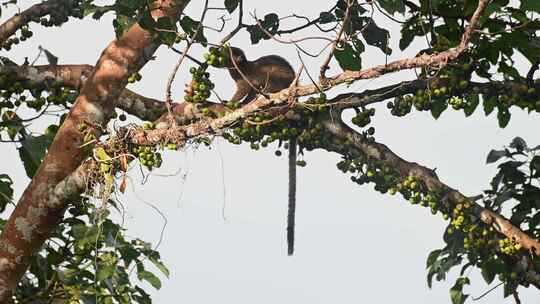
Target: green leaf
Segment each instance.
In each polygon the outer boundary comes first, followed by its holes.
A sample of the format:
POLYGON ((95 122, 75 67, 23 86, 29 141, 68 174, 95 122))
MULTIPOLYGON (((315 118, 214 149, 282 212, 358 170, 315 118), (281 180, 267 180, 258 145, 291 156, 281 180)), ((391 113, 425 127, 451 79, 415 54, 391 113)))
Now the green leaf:
POLYGON ((170 274, 169 270, 168 269, 164 264, 164 263, 153 257, 150 257, 149 259, 164 275, 168 278, 170 274))
POLYGON ((531 11, 540 12, 540 1, 536 0, 521 0, 520 10, 526 10, 531 11))
POLYGON ((392 50, 388 47, 389 38, 390 36, 388 30, 381 28, 376 25, 374 21, 370 21, 362 33, 362 34, 367 43, 370 45, 377 47, 387 55, 391 54, 392 50))
POLYGON ((100 282, 112 276, 116 271, 116 267, 111 265, 107 265, 103 266, 101 264, 98 268, 96 276, 96 279, 100 282))
POLYGON ((1 126, 7 128, 7 133, 9 137, 13 140, 19 134, 24 135, 25 131, 25 128, 20 121, 12 121, 8 122, 3 122, 1 126))
POLYGON ((534 37, 527 34, 524 34, 526 41, 527 42, 521 42, 516 44, 516 48, 528 59, 530 63, 532 63, 536 62, 537 58, 540 57, 540 40, 538 37, 534 37))
POLYGON ((84 224, 80 225, 77 225, 73 226, 72 230, 73 236, 74 237, 76 241, 75 242, 78 247, 82 248, 86 246, 88 244, 93 244, 95 243, 97 238, 98 238, 99 230, 96 226, 87 226, 84 224))
POLYGON ((529 166, 534 178, 539 177, 540 177, 540 155, 535 155, 531 160, 529 166))
POLYGON ((511 116, 511 114, 507 108, 505 108, 499 107, 498 110, 497 116, 499 125, 501 128, 505 128, 508 124, 510 120, 511 116))
POLYGON ((426 268, 428 268, 433 265, 433 264, 437 259, 442 251, 443 250, 439 249, 431 252, 428 256, 426 263, 426 268))
POLYGON ((497 98, 494 96, 488 96, 484 95, 483 98, 483 106, 485 115, 487 116, 493 111, 495 107, 497 102, 497 98))
POLYGON ((246 29, 250 35, 250 39, 252 44, 256 44, 261 40, 266 38, 266 36, 264 32, 260 29, 258 25, 250 25, 246 27, 246 29))
POLYGON ((438 270, 440 267, 441 266, 437 265, 441 263, 439 261, 435 261, 435 263, 429 268, 427 278, 427 284, 429 288, 432 288, 433 278, 434 275, 437 274, 438 270))
POLYGON ((336 18, 332 13, 328 12, 321 12, 319 16, 319 23, 321 24, 325 24, 329 23, 337 21, 336 20, 336 18))
POLYGON ((228 12, 231 13, 239 6, 240 0, 225 0, 224 5, 228 12))
POLYGON ((408 47, 414 39, 415 35, 415 32, 411 29, 408 27, 403 27, 401 31, 401 37, 399 43, 399 47, 402 51, 408 47))
POLYGON ((396 12, 403 14, 405 13, 405 5, 403 0, 378 0, 379 5, 385 10, 389 13, 393 15, 396 12))
POLYGON ((495 162, 501 158, 507 156, 507 151, 503 150, 491 150, 488 154, 486 162, 486 164, 489 164, 495 162))
MULTIPOLYGON (((540 223, 540 213, 536 213, 529 221, 529 227, 537 227, 540 223)), ((540 206, 537 206, 537 209, 540 208, 540 206)))
POLYGON ((501 273, 503 271, 504 267, 503 263, 499 260, 491 259, 489 259, 482 265, 481 272, 482 275, 487 284, 491 284, 493 281, 497 273, 501 273))
POLYGON ((527 149, 527 145, 526 141, 522 138, 518 136, 519 137, 515 137, 511 142, 509 146, 512 148, 516 149, 517 151, 521 152, 527 149))
POLYGON ((357 71, 361 69, 361 58, 359 53, 353 47, 353 46, 347 43, 342 46, 334 52, 334 56, 343 70, 350 70, 357 71))
POLYGON ((504 284, 503 293, 503 297, 506 298, 513 294, 516 289, 517 286, 508 282, 504 284))
POLYGON ((476 94, 472 94, 474 95, 467 95, 466 100, 467 102, 464 108, 464 112, 466 116, 467 117, 473 114, 477 107, 479 103, 479 96, 476 94))
POLYGON ((180 21, 180 25, 184 31, 184 32, 188 34, 192 39, 195 38, 194 40, 199 42, 204 46, 206 46, 207 42, 207 40, 203 32, 203 28, 201 25, 199 28, 200 22, 194 20, 188 16, 184 16, 180 21))
POLYGON ((149 283, 156 289, 160 289, 161 287, 161 282, 159 278, 152 273, 148 271, 144 270, 140 271, 139 270, 137 274, 140 281, 146 281, 149 283))
POLYGON ((264 18, 261 23, 263 27, 269 31, 270 33, 274 33, 278 30, 280 22, 279 20, 279 16, 275 13, 271 13, 266 15, 265 14, 264 18))
POLYGON ((120 247, 119 250, 123 260, 124 260, 126 264, 126 268, 128 266, 140 256, 140 252, 139 252, 135 249, 133 247, 129 246, 125 245, 127 246, 120 247))
POLYGON ((491 272, 489 268, 485 267, 482 267, 481 271, 482 277, 483 277, 485 281, 488 285, 492 283, 495 277, 495 273, 491 272))
MULTIPOLYGON (((526 182, 526 175, 518 168, 526 162, 520 161, 508 161, 497 166, 504 175, 503 182, 507 184, 520 184, 526 182)), ((512 188, 508 189, 512 192, 514 191, 512 188)), ((498 195, 502 197, 502 194, 498 195)))
POLYGON ((519 79, 521 78, 520 74, 517 69, 507 64, 503 61, 501 61, 498 68, 498 72, 500 72, 513 78, 514 79, 519 79))
POLYGON ((92 18, 97 20, 101 18, 104 14, 114 9, 114 6, 111 5, 107 6, 97 6, 93 4, 89 3, 84 3, 83 6, 84 12, 84 16, 88 16, 88 15, 92 14, 92 18))
POLYGON ((152 302, 149 295, 141 288, 139 286, 135 286, 135 289, 141 296, 134 295, 134 298, 136 298, 139 304, 151 304, 152 302))
POLYGON ((462 277, 457 279, 455 284, 450 290, 450 294, 452 302, 452 304, 463 304, 466 300, 468 297, 468 295, 464 295, 462 291, 464 285, 468 285, 470 282, 468 278, 462 277))
POLYGON ((133 24, 135 20, 131 18, 121 15, 118 16, 113 21, 113 25, 115 32, 117 38, 119 38, 123 33, 126 30, 133 24))
MULTIPOLYGON (((279 19, 278 15, 272 13, 272 14, 266 14, 263 20, 259 20, 260 26, 262 26, 265 30, 271 34, 275 34, 279 27, 279 19)), ((262 31, 259 25, 251 25, 246 27, 246 29, 250 34, 250 39, 252 44, 257 44, 261 40, 267 40, 272 38, 262 31)))
POLYGON ((88 227, 84 224, 80 224, 72 227, 72 230, 71 230, 74 237, 74 238, 79 239, 83 237, 86 233, 88 229, 88 227))
MULTIPOLYGON (((177 35, 176 34, 177 30, 176 26, 174 22, 171 18, 167 17, 161 17, 157 20, 157 24, 156 27, 161 31, 158 31, 162 41, 166 44, 168 45, 172 45, 175 43, 177 35)), ((202 30, 197 37, 202 34, 202 30)))
POLYGON ((443 98, 432 98, 431 108, 431 112, 432 116, 436 119, 438 119, 442 113, 443 112, 447 109, 448 105, 445 99, 443 98))
POLYGON ((65 258, 62 254, 57 251, 53 250, 55 249, 50 249, 48 255, 46 256, 47 262, 51 265, 58 265, 62 262, 63 262, 65 258))
MULTIPOLYGON (((484 25, 484 24, 488 19, 489 21, 489 16, 491 16, 496 12, 500 12, 502 7, 499 3, 495 3, 498 1, 492 1, 492 2, 488 4, 483 13, 480 17, 479 22, 480 25, 484 25)), ((466 5, 466 12, 464 13, 468 14, 472 13, 476 8, 476 4, 471 3, 467 2, 466 5)))
POLYGON ((496 45, 482 45, 478 46, 482 49, 480 54, 486 58, 490 63, 494 65, 498 63, 498 59, 500 56, 500 50, 499 43, 494 44, 496 45))
POLYGON ((433 7, 433 8, 437 8, 440 4, 444 3, 445 0, 432 0, 431 3, 433 7))
POLYGON ((118 12, 122 12, 121 13, 129 16, 133 16, 136 12, 137 9, 141 9, 145 6, 146 2, 145 0, 117 0, 115 5, 118 12))
POLYGON ((156 22, 149 12, 146 9, 138 21, 139 25, 144 29, 149 30, 153 30, 156 26, 156 22))
POLYGON ((96 304, 96 296, 94 295, 81 295, 81 299, 83 304, 96 304))
POLYGON ((22 142, 19 148, 19 155, 23 162, 26 173, 28 177, 32 178, 40 165, 48 148, 52 141, 52 137, 50 136, 44 135, 36 137, 30 135, 26 135, 22 142))

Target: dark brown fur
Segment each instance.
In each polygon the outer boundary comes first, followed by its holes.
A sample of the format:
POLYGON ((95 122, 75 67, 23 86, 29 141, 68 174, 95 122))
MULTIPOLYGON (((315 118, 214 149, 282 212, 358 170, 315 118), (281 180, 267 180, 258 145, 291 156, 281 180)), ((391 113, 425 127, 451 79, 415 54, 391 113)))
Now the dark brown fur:
MULTIPOLYGON (((237 89, 230 101, 239 101, 245 103, 253 100, 258 93, 275 93, 288 88, 295 79, 295 72, 289 63, 282 57, 275 55, 270 55, 261 57, 253 61, 249 61, 242 50, 235 47, 230 48, 232 54, 230 62, 225 67, 229 69, 230 74, 237 86, 237 89)), ((297 146, 296 139, 291 139, 289 147, 289 179, 288 184, 289 188, 288 205, 287 232, 287 251, 289 256, 294 254, 295 215, 296 207, 296 172, 297 146)))
POLYGON ((232 56, 231 61, 225 68, 228 68, 231 76, 237 85, 237 89, 231 100, 243 103, 250 101, 256 96, 258 92, 265 93, 274 93, 284 89, 288 88, 295 78, 295 72, 289 63, 282 57, 275 55, 270 55, 261 57, 253 61, 249 61, 242 50, 235 47, 231 47, 232 56))

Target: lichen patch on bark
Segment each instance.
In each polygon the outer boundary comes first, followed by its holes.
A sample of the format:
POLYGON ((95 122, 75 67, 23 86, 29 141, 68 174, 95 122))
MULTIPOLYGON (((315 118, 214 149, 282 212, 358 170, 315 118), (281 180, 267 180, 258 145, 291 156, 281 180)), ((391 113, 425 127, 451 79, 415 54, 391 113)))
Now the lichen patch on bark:
POLYGON ((0 271, 8 271, 12 269, 13 269, 14 266, 8 259, 4 258, 0 258, 0 271))
POLYGON ((28 242, 31 242, 33 234, 34 234, 34 225, 29 222, 26 218, 22 217, 19 217, 15 219, 15 226, 17 230, 21 234, 23 239, 28 242))

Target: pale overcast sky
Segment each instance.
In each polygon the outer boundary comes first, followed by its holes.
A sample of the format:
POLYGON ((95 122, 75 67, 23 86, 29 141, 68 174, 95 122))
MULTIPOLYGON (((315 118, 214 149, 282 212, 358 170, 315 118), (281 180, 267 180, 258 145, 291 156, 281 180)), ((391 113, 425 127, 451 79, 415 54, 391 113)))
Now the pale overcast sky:
MULTIPOLYGON (((404 199, 376 193, 372 185, 358 186, 336 169, 337 155, 319 151, 306 153, 307 168, 298 168, 298 196, 295 256, 286 256, 285 230, 287 209, 287 162, 285 157, 275 157, 273 148, 253 153, 247 145, 233 146, 220 140, 208 148, 165 154, 164 166, 153 175, 145 185, 141 185, 138 170, 132 170, 136 188, 121 198, 127 211, 125 219, 129 234, 156 243, 164 222, 150 205, 155 205, 168 219, 160 249, 164 260, 172 272, 171 279, 163 281, 163 289, 155 291, 148 285, 156 303, 233 303, 238 304, 265 303, 450 303, 448 289, 454 282, 458 270, 453 271, 446 282, 435 282, 432 290, 427 288, 425 264, 428 253, 443 246, 442 235, 446 224, 440 216, 432 216, 428 209, 409 205, 404 199)), ((468 195, 475 195, 487 187, 496 167, 485 166, 485 158, 490 148, 500 148, 518 134, 533 145, 540 144, 537 133, 530 127, 540 122, 537 114, 530 115, 515 109, 507 129, 499 129, 494 114, 486 118, 481 108, 469 120, 460 112, 446 111, 437 122, 426 112, 395 119, 381 103, 374 119, 376 138, 405 159, 436 168, 439 178, 468 195)), ((8 55, 21 63, 25 56, 33 58, 41 45, 60 57, 59 64, 95 63, 103 49, 113 37, 110 14, 100 20, 76 20, 61 28, 31 27, 35 34, 30 41, 15 47, 8 55)), ((162 46, 157 53, 157 60, 147 63, 142 72, 142 81, 129 87, 142 95, 163 99, 165 82, 178 56, 162 46)), ((247 1, 245 9, 260 16, 272 11, 284 16, 294 13, 312 17, 333 5, 333 1, 278 1, 247 1)), ((243 33, 231 41, 234 45, 243 47, 250 59, 273 53, 280 54, 298 68, 299 61, 292 45, 278 45, 270 40, 251 47, 247 34, 243 33)), ((0 172, 14 176, 17 199, 28 182, 13 145, 2 144, 0 172)), ((330 97, 346 90, 361 91, 416 77, 413 71, 405 71, 375 80, 358 82, 349 88, 341 87, 328 92, 330 97)), ((419 39, 415 42, 418 47, 402 54, 397 46, 399 27, 378 15, 377 22, 391 27, 393 53, 389 60, 413 56, 425 42, 419 39)), ((211 70, 217 91, 226 98, 233 94, 232 82, 225 71, 211 70)), ((489 288, 476 270, 472 270, 472 286, 465 290, 477 297, 489 288)), ((385 57, 376 49, 368 47, 363 59, 364 68, 385 62, 385 57)), ((186 72, 191 63, 186 62, 175 83, 174 96, 179 100, 189 76, 186 72)), ((491 304, 512 303, 512 299, 502 299, 502 287, 477 302, 491 304)), ((522 303, 540 303, 538 290, 521 288, 522 303)), ((198 19, 202 1, 192 1, 187 12, 198 19)), ((316 75, 321 59, 306 59, 309 71, 316 75)), ((12 14, 14 10, 4 10, 0 22, 12 14)), ((35 1, 21 1, 21 9, 25 8, 35 1)), ((218 27, 217 15, 208 19, 218 27)), ((210 39, 217 41, 219 36, 209 33, 210 39)), ((223 1, 211 1, 212 6, 219 6, 223 1)), ((334 63, 331 74, 339 72, 334 63)), ((200 54, 201 48, 196 46, 194 54, 200 54)), ((527 69, 521 59, 519 68, 527 69)), ((313 48, 321 41, 308 44, 313 48)), ((309 35, 308 31, 293 36, 309 35)))

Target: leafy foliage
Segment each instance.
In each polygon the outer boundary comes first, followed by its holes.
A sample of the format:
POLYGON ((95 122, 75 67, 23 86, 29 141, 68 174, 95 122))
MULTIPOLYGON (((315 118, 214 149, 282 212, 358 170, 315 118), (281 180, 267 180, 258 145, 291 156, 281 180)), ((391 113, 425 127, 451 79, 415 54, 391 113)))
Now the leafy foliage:
POLYGON ((363 52, 364 46, 360 40, 354 40, 354 44, 352 45, 348 43, 341 46, 339 48, 335 53, 334 56, 343 70, 350 70, 357 71, 361 69, 361 58, 359 55, 359 53, 363 52))
MULTIPOLYGON (((514 240, 505 237, 473 215, 471 202, 449 200, 444 189, 432 190, 414 175, 402 176, 399 171, 352 151, 350 140, 337 140, 325 132, 319 121, 331 107, 325 93, 320 92, 319 97, 310 97, 301 108, 292 110, 300 119, 258 113, 241 124, 223 132, 223 137, 233 144, 249 143, 254 151, 276 142, 280 148, 293 138, 298 139, 300 152, 323 148, 339 152, 344 156, 337 169, 351 174, 351 180, 358 184, 373 183, 378 192, 401 195, 412 204, 425 207, 449 222, 443 236, 445 247, 432 251, 427 258, 427 283, 430 288, 435 281, 445 280, 450 270, 461 266, 460 277, 449 291, 452 304, 463 304, 469 297, 462 291, 470 282, 464 270, 477 266, 488 285, 498 280, 504 283, 504 296, 512 294, 518 286, 530 286, 527 273, 540 273, 540 261, 514 240), (525 270, 518 262, 528 258, 525 270)), ((402 118, 413 110, 430 113, 437 120, 446 111, 461 111, 469 118, 481 106, 486 116, 493 115, 502 129, 511 122, 511 109, 540 113, 540 82, 536 78, 540 54, 539 22, 530 12, 540 13, 540 2, 536 0, 521 0, 517 6, 506 0, 492 0, 482 15, 477 30, 473 32, 469 50, 456 60, 441 68, 435 65, 419 70, 417 84, 412 89, 392 88, 387 106, 392 115, 402 118), (519 55, 530 62, 530 70, 525 73, 514 66, 519 55)), ((98 208, 86 199, 73 203, 52 237, 32 260, 24 279, 18 286, 15 297, 22 301, 62 298, 76 303, 151 303, 150 296, 139 283, 143 281, 158 289, 162 286, 157 271, 166 277, 170 274, 156 250, 140 239, 128 239, 122 226, 109 218, 109 208, 121 208, 113 200, 98 208)), ((342 70, 361 71, 367 45, 386 56, 392 54, 389 21, 400 19, 399 48, 403 52, 413 48, 418 55, 439 53, 458 46, 478 1, 451 0, 413 1, 392 0, 358 1, 334 0, 330 9, 316 13, 313 18, 295 15, 282 16, 270 11, 247 25, 240 19, 238 30, 248 35, 253 44, 313 27, 324 34, 341 32, 332 55, 342 70), (306 22, 292 29, 284 24, 293 17, 306 22), (379 12, 382 19, 376 23, 373 14, 379 12), (417 49, 419 40, 423 49, 417 49)), ((34 83, 0 68, 0 140, 15 143, 28 177, 33 177, 58 129, 80 89, 54 82, 34 83), (41 135, 29 130, 29 125, 49 109, 61 114, 57 124, 50 125, 41 135)), ((61 1, 57 9, 45 16, 32 19, 0 46, 5 52, 31 38, 33 25, 61 26, 72 18, 91 17, 96 20, 108 13, 114 14, 113 28, 118 38, 136 22, 169 46, 189 39, 203 47, 219 44, 209 40, 207 20, 198 20, 186 13, 177 21, 164 17, 155 20, 149 13, 154 1, 138 0, 117 0, 109 5, 96 4, 91 0, 61 1)), ((530 147, 522 138, 516 137, 506 148, 488 152, 486 163, 497 164, 497 171, 484 195, 481 206, 507 216, 512 224, 533 238, 540 239, 540 146, 530 147)), ((202 116, 214 118, 224 114, 213 112, 206 104, 214 85, 207 67, 222 67, 227 60, 227 53, 214 54, 212 50, 198 68, 192 68, 192 80, 183 99, 201 106, 202 116)), ((361 129, 361 135, 370 142, 376 129, 370 125, 376 110, 359 105, 351 123, 361 129)), ((129 150, 148 170, 161 165, 160 147, 144 147, 129 146, 129 150)), ((0 174, 0 212, 13 202, 13 182, 7 174, 0 174)), ((241 0, 223 0, 224 12, 233 16, 240 15, 241 0)), ((116 163, 112 161, 101 166, 107 177, 113 180, 116 163)), ((1 57, 2 67, 16 66, 11 60, 1 57)), ((131 83, 140 80, 141 74, 135 73, 127 80, 131 83)), ((231 101, 226 106, 234 110, 240 105, 231 101)), ((168 143, 167 148, 177 150, 177 143, 168 143)), ((296 164, 303 167, 306 161, 300 160, 296 164)), ((4 6, 17 3, 9 0, 4 6)), ((198 142, 209 143, 202 137, 198 142)))
MULTIPOLYGON (((492 234, 491 228, 482 227, 477 223, 463 233, 458 233, 453 221, 447 229, 444 238, 447 244, 446 248, 435 250, 427 258, 428 274, 428 284, 431 288, 433 275, 438 280, 444 280, 446 275, 453 267, 461 265, 465 257, 469 262, 463 266, 461 273, 469 266, 474 265, 479 266, 482 275, 487 284, 491 284, 497 276, 505 286, 505 296, 510 295, 521 284, 525 284, 526 270, 519 267, 517 261, 510 258, 522 252, 521 247, 511 240, 501 238, 492 234), (480 229, 482 238, 478 239, 474 232, 480 229)), ((486 208, 500 212, 507 207, 512 210, 510 220, 516 227, 521 227, 524 232, 536 238, 540 237, 540 216, 538 211, 540 207, 540 158, 539 153, 540 147, 530 148, 522 138, 516 136, 505 150, 491 150, 487 157, 488 164, 500 161, 498 171, 490 183, 491 188, 484 191, 485 195, 483 202, 486 208)), ((470 283, 464 278, 460 278, 450 292, 453 303, 463 303, 467 297, 461 293, 463 285, 470 283)), ((534 271, 538 271, 540 266, 538 257, 531 256, 534 271)))
POLYGON ((228 12, 231 13, 235 11, 239 5, 240 1, 241 0, 225 0, 224 3, 225 6, 228 12))
POLYGON ((184 16, 180 21, 180 25, 184 31, 186 33, 193 39, 195 39, 195 41, 200 42, 203 46, 207 46, 206 45, 207 40, 203 33, 203 29, 199 21, 194 20, 188 16, 184 16))
MULTIPOLYGON (((60 297, 72 302, 93 303, 151 303, 150 297, 144 289, 135 282, 131 273, 135 272, 139 281, 145 281, 158 290, 161 286, 161 281, 155 273, 156 269, 168 278, 169 271, 160 259, 159 253, 152 248, 150 244, 138 239, 128 239, 125 235, 125 229, 119 224, 105 217, 107 209, 93 207, 89 202, 83 201, 76 204, 69 209, 67 214, 45 246, 32 260, 28 271, 17 289, 15 296, 19 301, 25 301, 30 299, 46 301, 55 298, 60 297)), ((115 202, 109 201, 110 206, 116 206, 115 202)))
POLYGON ((390 14, 394 14, 397 12, 401 13, 401 14, 405 13, 405 5, 403 0, 378 0, 379 5, 390 14))
POLYGON ((21 160, 22 160, 28 177, 32 178, 41 163, 50 144, 54 136, 54 133, 50 134, 46 134, 39 136, 26 135, 21 142, 21 146, 19 148, 19 153, 21 160))
POLYGON ((468 278, 459 278, 456 282, 454 286, 450 289, 450 294, 452 302, 452 304, 463 304, 466 300, 468 296, 463 294, 462 290, 464 285, 468 285, 470 283, 468 278))
POLYGON ((247 30, 249 33, 252 44, 257 44, 262 40, 266 40, 271 39, 271 35, 275 35, 279 27, 279 19, 278 14, 272 13, 264 16, 263 20, 258 20, 258 24, 248 26, 247 30))

